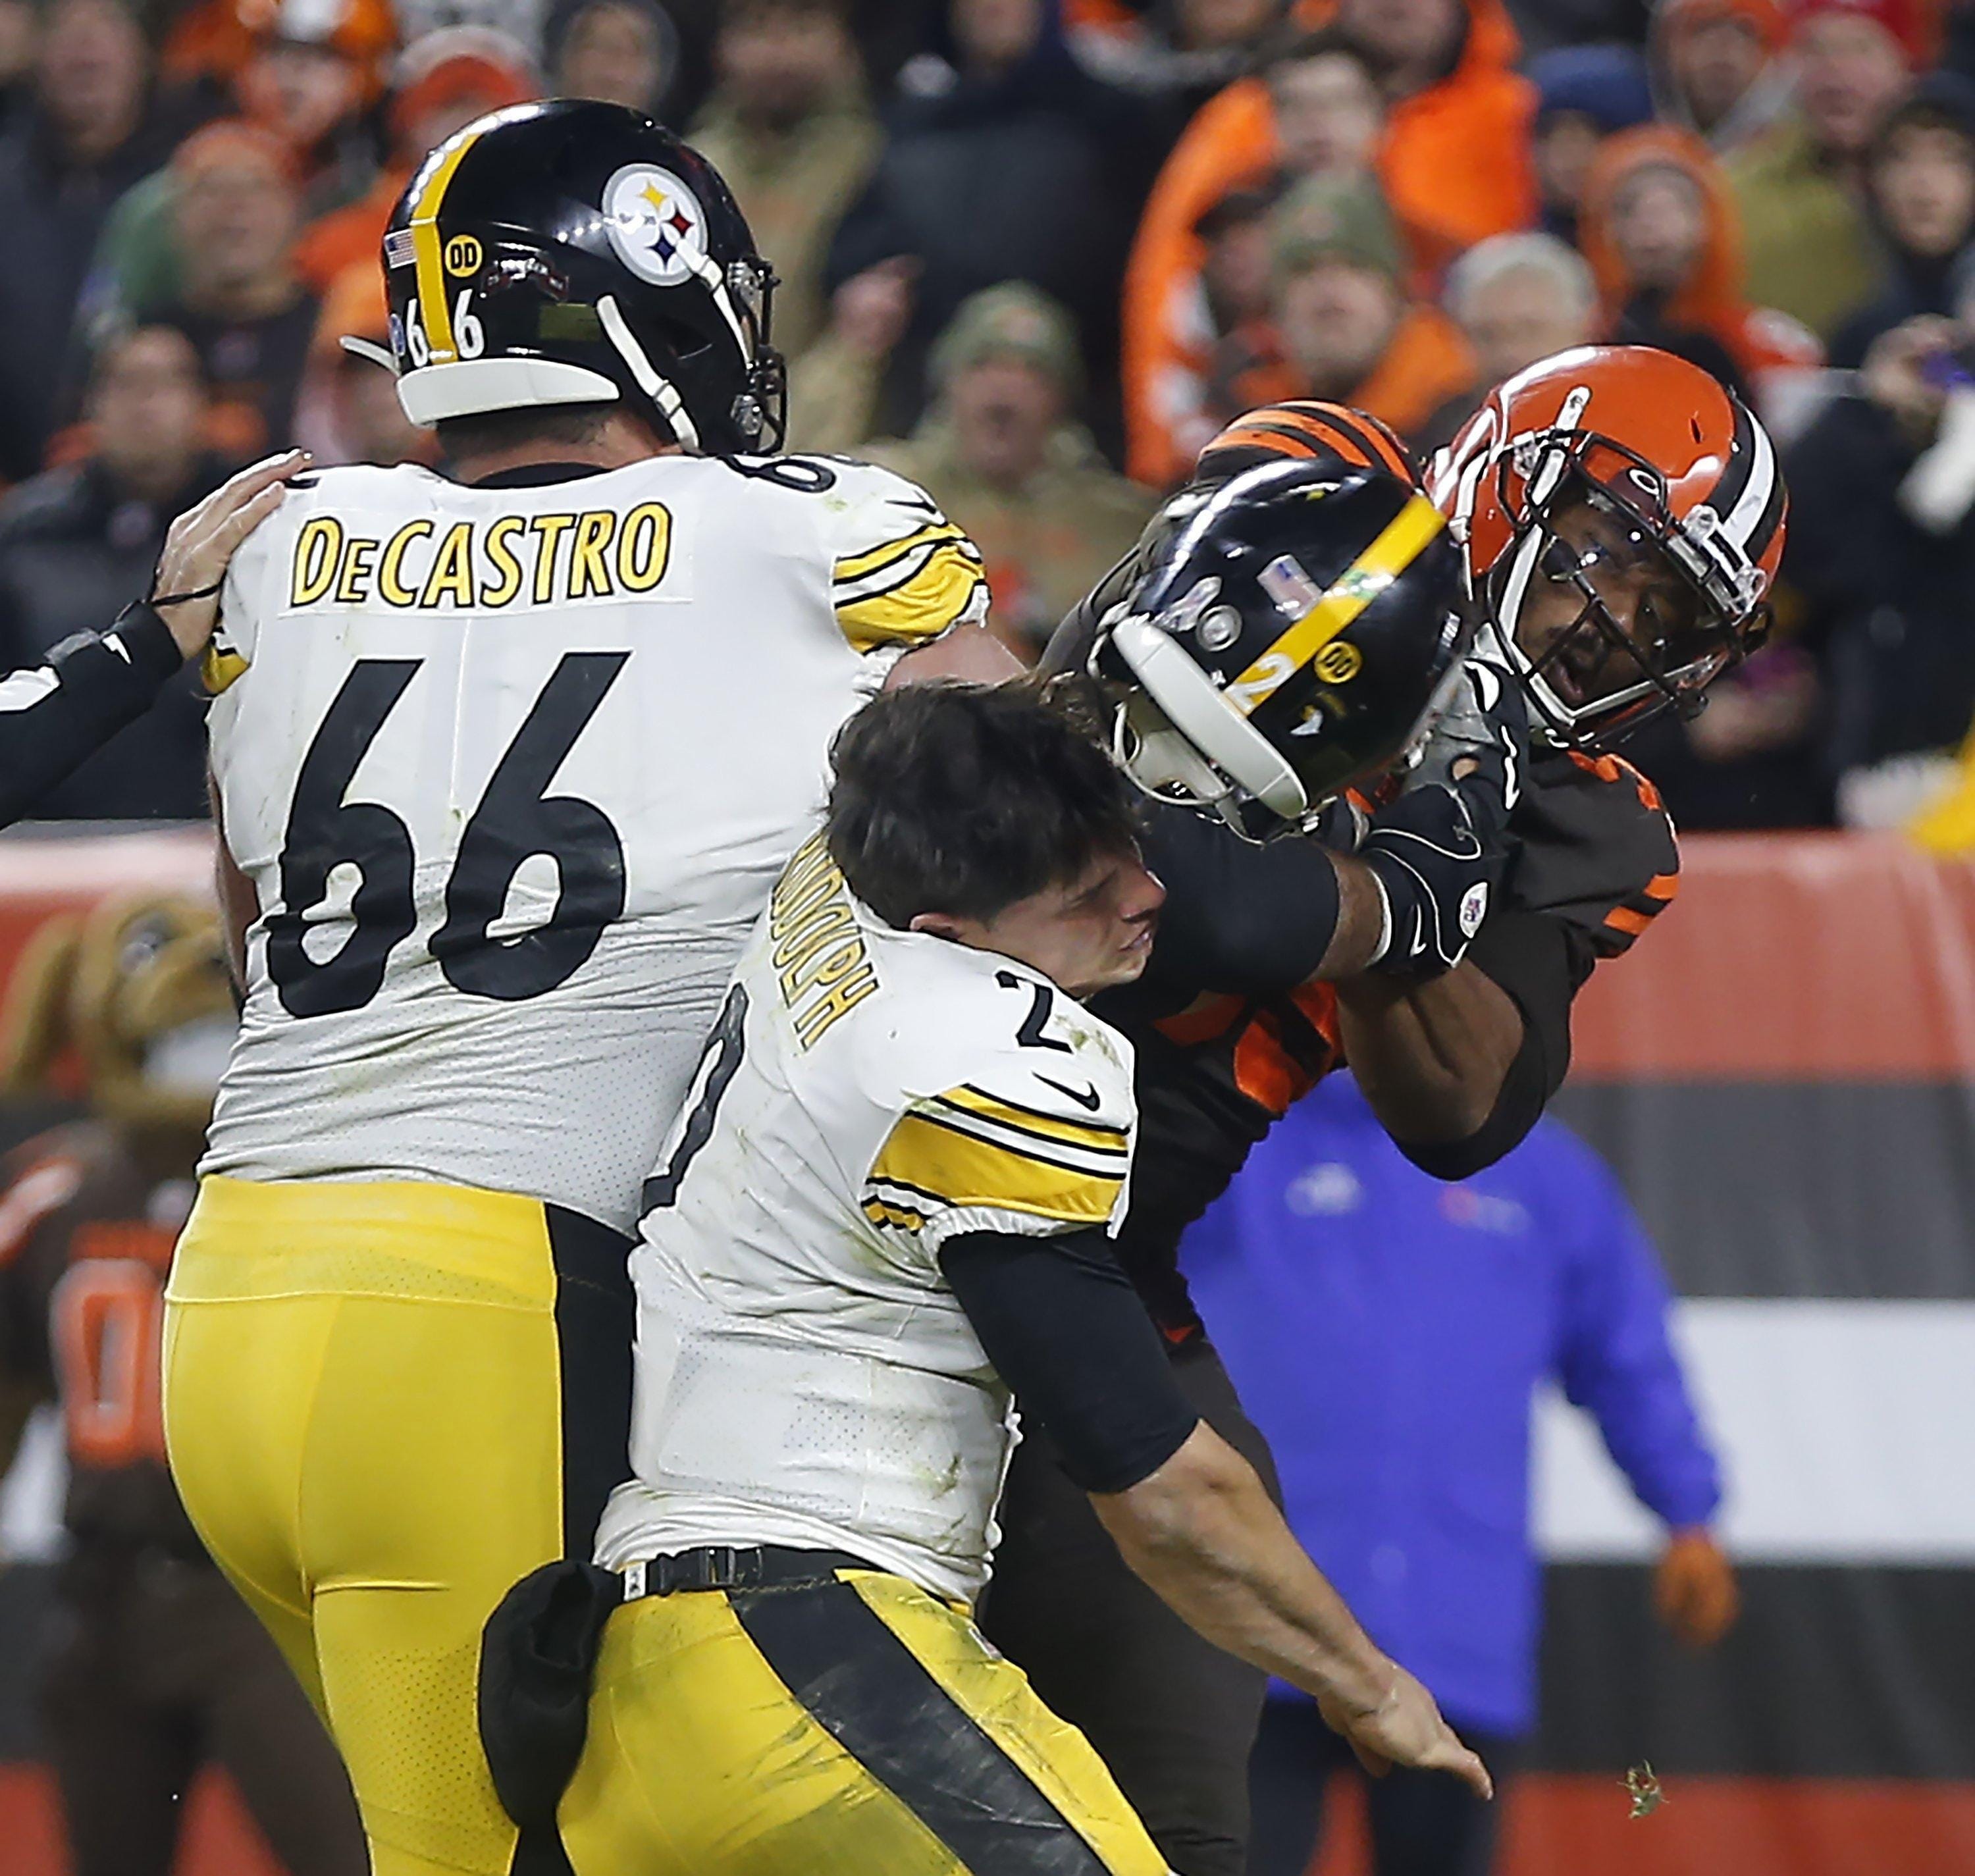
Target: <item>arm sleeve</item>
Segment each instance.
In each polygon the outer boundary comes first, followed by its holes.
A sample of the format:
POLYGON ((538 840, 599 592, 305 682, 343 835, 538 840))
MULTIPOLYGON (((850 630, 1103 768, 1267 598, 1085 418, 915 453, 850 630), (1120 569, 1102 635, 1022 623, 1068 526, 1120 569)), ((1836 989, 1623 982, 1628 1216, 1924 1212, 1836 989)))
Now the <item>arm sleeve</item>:
POLYGON ((1263 997, 1287 994, 1315 975, 1335 933, 1340 907, 1337 872, 1328 851, 1313 839, 1289 838, 1260 846, 1243 840, 1229 828, 1181 807, 1154 803, 1143 818, 1142 849, 1146 863, 1168 890, 1147 976, 1149 987, 1182 984, 1193 994, 1207 991, 1263 997))
POLYGON ((1468 960, 1512 998, 1523 1018, 1523 1037, 1490 1114, 1480 1129, 1462 1141, 1424 1144, 1395 1143, 1412 1162, 1435 1178, 1451 1181, 1468 1178, 1498 1161, 1526 1138, 1563 1083, 1570 1061, 1570 1010, 1576 994, 1589 975, 1595 958, 1584 935, 1565 919, 1506 906, 1491 917, 1468 952, 1468 960))
POLYGON ((1671 1528, 1706 1523, 1718 1506, 1720 1494, 1718 1463, 1705 1440, 1668 1333, 1669 1290, 1650 1243, 1608 1169, 1595 1162, 1587 1166, 1582 1191, 1572 1193, 1568 1213, 1575 1226, 1566 1288, 1559 1372, 1567 1398, 1595 1418, 1605 1446, 1641 1502, 1671 1528))
POLYGON ((117 733, 149 708, 183 662, 163 619, 145 606, 130 608, 106 633, 79 636, 54 648, 41 665, 14 672, 0 681, 0 826, 9 825, 29 811, 37 799, 63 780, 117 733))
POLYGON ((991 1362, 1025 1414, 1033 1416, 1058 1445, 1067 1475, 1086 1492, 1114 1494, 1139 1483, 1168 1460, 1199 1422, 1181 1391, 1154 1326, 1101 1230, 1088 1230, 1041 1238, 981 1231, 954 1237, 940 1253, 940 1267, 991 1362))
POLYGON ((833 603, 840 628, 854 649, 866 654, 890 648, 908 649, 932 642, 956 626, 984 619, 988 608, 988 590, 981 551, 919 487, 889 471, 868 465, 833 462, 829 465, 837 484, 830 493, 833 603))

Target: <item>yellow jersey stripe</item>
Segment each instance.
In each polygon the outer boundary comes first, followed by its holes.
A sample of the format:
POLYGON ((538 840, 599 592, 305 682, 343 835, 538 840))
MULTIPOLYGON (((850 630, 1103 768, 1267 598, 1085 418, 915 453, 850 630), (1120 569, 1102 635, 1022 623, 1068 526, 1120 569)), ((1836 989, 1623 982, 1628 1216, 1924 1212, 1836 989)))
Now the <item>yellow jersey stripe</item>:
POLYGON ((936 638, 965 617, 986 586, 981 565, 971 548, 949 542, 939 547, 921 570, 894 589, 856 600, 839 600, 836 612, 840 628, 854 649, 864 653, 886 644, 921 642, 936 638))
POLYGON ((447 301, 438 217, 448 188, 461 163, 478 139, 479 133, 462 133, 439 153, 414 203, 407 223, 413 247, 418 301, 432 363, 454 362, 458 356, 447 301))
POLYGON ((248 670, 248 662, 234 651, 222 649, 216 641, 208 643, 201 662, 201 678, 207 695, 215 697, 222 694, 248 670))
POLYGON ((980 1207, 1017 1211, 1074 1224, 1100 1222, 1109 1217, 1124 1183, 1122 1172, 1115 1178, 1083 1171, 947 1127, 925 1115, 908 1113, 896 1125, 870 1171, 872 1180, 892 1180, 913 1187, 955 1207, 980 1207))
POLYGON ((1129 1148, 1129 1135, 1123 1130, 1100 1125, 1084 1125, 993 1096, 969 1085, 963 1085, 938 1097, 941 1102, 1022 1132, 1101 1153, 1126 1154, 1129 1148))
POLYGON ((1391 585, 1445 526, 1444 518, 1424 496, 1413 495, 1359 558, 1248 668, 1227 685, 1224 695, 1242 715, 1250 715, 1342 632, 1391 585))
POLYGON ((879 571, 915 549, 935 542, 967 542, 964 531, 954 524, 944 521, 922 527, 906 535, 834 562, 833 578, 838 584, 856 581, 879 571))
POLYGON ((890 1203, 879 1198, 872 1198, 864 1200, 862 1208, 872 1223, 915 1234, 920 1231, 928 1221, 926 1214, 915 1209, 890 1203))

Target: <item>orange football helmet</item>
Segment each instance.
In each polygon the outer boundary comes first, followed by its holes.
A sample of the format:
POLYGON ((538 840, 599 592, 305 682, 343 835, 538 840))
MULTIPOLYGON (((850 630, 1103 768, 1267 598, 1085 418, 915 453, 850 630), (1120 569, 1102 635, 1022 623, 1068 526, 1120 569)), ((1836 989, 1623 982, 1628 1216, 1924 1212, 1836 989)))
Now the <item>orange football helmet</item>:
POLYGON ((1464 549, 1471 596, 1524 683, 1539 728, 1556 742, 1595 751, 1661 710, 1697 714, 1707 684, 1761 643, 1769 625, 1768 600, 1783 549, 1787 498, 1773 444, 1755 416, 1704 370, 1664 352, 1641 347, 1583 347, 1540 363, 1498 386, 1433 466, 1428 491, 1464 549))

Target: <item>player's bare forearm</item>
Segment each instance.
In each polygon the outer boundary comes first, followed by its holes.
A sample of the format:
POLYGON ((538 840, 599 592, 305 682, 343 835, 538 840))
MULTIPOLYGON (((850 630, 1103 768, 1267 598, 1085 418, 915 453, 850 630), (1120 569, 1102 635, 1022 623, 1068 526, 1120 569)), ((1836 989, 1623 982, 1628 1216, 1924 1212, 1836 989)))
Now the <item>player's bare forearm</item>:
POLYGON ((1487 1770, 1448 1727, 1426 1688, 1379 1650, 1290 1533, 1251 1467, 1202 1422, 1162 1467, 1125 1493, 1092 1496, 1097 1513, 1130 1567, 1197 1631, 1222 1648, 1313 1694, 1326 1722, 1346 1736, 1368 1770, 1381 1773, 1395 1763, 1454 1774, 1484 1798, 1493 1795, 1487 1770))
POLYGON ((1348 1608, 1297 1543, 1251 1467, 1203 1421, 1159 1470, 1126 1493, 1093 1496, 1092 1503, 1129 1566, 1195 1629, 1219 1647, 1313 1694, 1334 1694, 1370 1708, 1385 1698, 1393 1664, 1372 1642, 1348 1608))
POLYGON ((1365 862, 1345 855, 1333 853, 1328 856, 1338 878, 1338 921, 1315 977, 1330 983, 1356 977, 1367 969, 1378 949, 1384 929, 1383 899, 1375 875, 1365 862))
POLYGON ((1402 1142, 1425 1146, 1462 1141, 1477 1133, 1492 1113, 1523 1039, 1523 1020, 1513 1000, 1473 963, 1465 961, 1444 975, 1417 984, 1377 976, 1362 976, 1336 983, 1342 1052, 1370 1106, 1388 1132, 1402 1142))

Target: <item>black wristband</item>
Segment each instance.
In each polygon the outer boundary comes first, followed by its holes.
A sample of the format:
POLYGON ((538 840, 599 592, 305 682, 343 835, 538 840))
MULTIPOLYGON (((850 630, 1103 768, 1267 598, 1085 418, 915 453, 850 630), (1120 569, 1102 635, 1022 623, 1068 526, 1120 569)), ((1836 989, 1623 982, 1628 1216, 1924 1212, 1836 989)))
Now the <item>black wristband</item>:
POLYGON ((128 655, 133 668, 143 674, 162 678, 176 673, 186 660, 166 623, 149 602, 136 602, 126 606, 116 618, 105 637, 115 636, 128 655))

